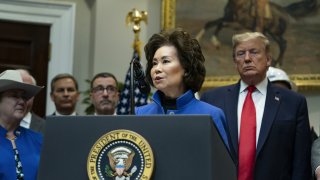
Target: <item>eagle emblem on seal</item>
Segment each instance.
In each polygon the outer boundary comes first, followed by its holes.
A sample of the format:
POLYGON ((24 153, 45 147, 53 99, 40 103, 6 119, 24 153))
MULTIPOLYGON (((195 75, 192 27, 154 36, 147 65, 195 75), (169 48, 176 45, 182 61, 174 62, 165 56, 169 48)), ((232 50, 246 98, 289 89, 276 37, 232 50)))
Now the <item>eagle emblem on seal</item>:
POLYGON ((105 171, 107 176, 112 178, 115 180, 130 180, 130 177, 136 172, 137 168, 138 167, 134 166, 131 168, 133 157, 134 159, 135 153, 135 152, 129 148, 124 146, 120 146, 110 150, 107 154, 109 161, 110 166, 107 165, 105 171))

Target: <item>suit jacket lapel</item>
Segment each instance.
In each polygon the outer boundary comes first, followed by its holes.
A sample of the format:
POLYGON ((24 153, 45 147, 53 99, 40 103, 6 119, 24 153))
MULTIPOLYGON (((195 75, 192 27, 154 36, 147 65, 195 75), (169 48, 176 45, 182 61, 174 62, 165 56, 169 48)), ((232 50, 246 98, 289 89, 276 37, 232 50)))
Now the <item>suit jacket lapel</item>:
POLYGON ((266 98, 264 114, 263 115, 261 127, 260 131, 259 136, 257 147, 256 157, 257 157, 267 138, 270 131, 272 125, 275 119, 275 116, 277 112, 281 101, 281 97, 278 91, 273 91, 275 90, 271 87, 271 83, 269 81, 267 88, 267 94, 266 98))
POLYGON ((228 87, 227 91, 226 104, 226 108, 225 108, 227 112, 225 112, 229 130, 232 146, 233 147, 231 153, 236 161, 238 160, 238 125, 237 121, 238 121, 237 113, 237 109, 238 99, 239 93, 240 83, 239 83, 232 86, 228 87))
POLYGON ((36 116, 36 114, 35 116, 32 112, 31 114, 33 114, 31 116, 30 129, 34 129, 38 130, 40 125, 40 120, 39 122, 36 116))

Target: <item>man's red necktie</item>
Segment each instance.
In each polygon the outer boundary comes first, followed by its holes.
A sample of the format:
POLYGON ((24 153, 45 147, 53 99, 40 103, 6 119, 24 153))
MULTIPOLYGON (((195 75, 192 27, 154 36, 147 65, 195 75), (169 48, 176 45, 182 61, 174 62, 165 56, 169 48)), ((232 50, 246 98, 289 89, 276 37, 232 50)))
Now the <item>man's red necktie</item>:
POLYGON ((240 133, 239 148, 239 159, 238 176, 238 180, 253 180, 254 173, 253 173, 255 161, 256 147, 256 112, 253 100, 252 99, 252 93, 256 88, 253 86, 248 86, 247 90, 248 90, 247 96, 246 96, 243 107, 241 117, 240 133))

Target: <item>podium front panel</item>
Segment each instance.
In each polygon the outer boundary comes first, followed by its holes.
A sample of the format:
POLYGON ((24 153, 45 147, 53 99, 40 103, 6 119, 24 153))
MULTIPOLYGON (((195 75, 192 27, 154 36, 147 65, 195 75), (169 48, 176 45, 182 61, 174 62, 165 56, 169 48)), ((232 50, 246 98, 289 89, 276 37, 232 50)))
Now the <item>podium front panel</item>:
POLYGON ((180 115, 126 116, 119 116, 51 116, 46 119, 46 126, 38 176, 40 180, 67 180, 71 179, 84 180, 88 179, 87 170, 87 160, 91 149, 97 140, 105 134, 113 130, 124 129, 136 132, 146 139, 152 149, 155 161, 152 179, 156 180, 199 179, 204 180, 221 179, 236 180, 236 172, 235 167, 223 142, 216 128, 213 124, 210 116, 198 115, 190 115, 186 116, 180 115))

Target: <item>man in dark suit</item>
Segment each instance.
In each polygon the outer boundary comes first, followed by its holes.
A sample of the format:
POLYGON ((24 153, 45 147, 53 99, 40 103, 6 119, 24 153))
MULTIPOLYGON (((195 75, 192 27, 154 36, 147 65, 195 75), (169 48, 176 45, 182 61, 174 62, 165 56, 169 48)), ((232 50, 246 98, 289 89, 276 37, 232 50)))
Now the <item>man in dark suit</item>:
POLYGON ((52 115, 60 116, 61 115, 65 116, 68 115, 77 115, 76 109, 76 105, 80 97, 80 93, 78 89, 78 84, 75 78, 70 74, 66 73, 61 73, 63 74, 57 74, 51 81, 51 89, 50 96, 52 101, 54 102, 56 110, 55 111, 52 115))
POLYGON ((320 138, 318 138, 313 142, 311 155, 312 165, 312 169, 316 179, 319 180, 320 180, 320 138))
POLYGON ((241 79, 238 83, 231 85, 210 90, 202 94, 201 99, 224 110, 227 121, 227 127, 229 134, 230 153, 238 169, 238 179, 273 180, 279 179, 284 180, 307 180, 311 178, 311 171, 310 152, 311 148, 309 120, 306 100, 304 96, 290 90, 272 85, 265 75, 271 63, 270 48, 269 41, 263 34, 255 32, 248 33, 238 34, 233 36, 233 59, 241 79), (249 138, 254 137, 253 153, 238 153, 247 151, 242 145, 249 142, 243 139, 247 133, 255 132, 249 138), (249 90, 251 95, 253 103, 251 117, 247 115, 243 115, 243 109, 248 109, 244 106, 249 90), (251 160, 252 168, 241 167, 246 156, 252 156, 251 160), (251 124, 245 124, 246 120, 253 117, 255 121, 251 124), (251 129, 245 129, 249 125, 251 129))
MULTIPOLYGON (((20 126, 27 128, 29 128, 37 132, 44 133, 45 124, 45 120, 34 113, 33 114, 32 109, 34 98, 33 96, 32 98, 27 101, 27 112, 25 116, 21 122, 20 121, 20 126)), ((22 69, 18 69, 19 73, 20 72, 23 82, 29 84, 36 85, 36 81, 35 81, 34 77, 31 76, 27 70, 22 69)))

